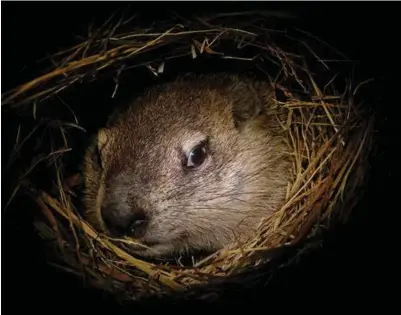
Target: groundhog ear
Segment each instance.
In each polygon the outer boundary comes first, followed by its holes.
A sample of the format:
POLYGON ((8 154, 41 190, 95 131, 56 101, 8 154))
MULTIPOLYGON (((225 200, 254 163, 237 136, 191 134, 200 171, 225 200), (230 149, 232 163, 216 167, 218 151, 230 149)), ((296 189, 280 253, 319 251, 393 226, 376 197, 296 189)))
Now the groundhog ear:
POLYGON ((261 99, 256 90, 250 85, 241 82, 233 86, 230 90, 231 95, 232 99, 232 109, 234 125, 239 128, 248 122, 257 117, 262 113, 263 109, 263 104, 261 99))
POLYGON ((109 130, 105 128, 101 129, 100 129, 97 134, 97 149, 99 153, 99 154, 102 158, 105 154, 107 154, 109 148, 110 138, 109 130))

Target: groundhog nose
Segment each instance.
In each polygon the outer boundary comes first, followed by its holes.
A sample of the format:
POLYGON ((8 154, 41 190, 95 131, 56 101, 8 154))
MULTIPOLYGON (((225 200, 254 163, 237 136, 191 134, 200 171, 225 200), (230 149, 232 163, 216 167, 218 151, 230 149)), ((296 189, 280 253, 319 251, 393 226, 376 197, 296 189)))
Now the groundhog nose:
POLYGON ((147 217, 142 209, 137 208, 133 210, 126 214, 118 214, 118 211, 103 211, 103 219, 107 227, 113 235, 121 237, 124 236, 128 236, 138 238, 142 236, 145 232, 148 221, 147 217))

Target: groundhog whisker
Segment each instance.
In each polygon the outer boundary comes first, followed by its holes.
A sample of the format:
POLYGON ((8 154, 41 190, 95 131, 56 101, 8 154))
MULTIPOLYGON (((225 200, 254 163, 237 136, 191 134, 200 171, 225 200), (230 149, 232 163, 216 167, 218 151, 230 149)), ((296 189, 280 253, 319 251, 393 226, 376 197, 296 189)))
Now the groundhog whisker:
MULTIPOLYGON (((248 214, 250 212, 248 209, 240 210, 238 208, 222 207, 205 207, 197 206, 186 205, 182 206, 175 206, 170 208, 181 208, 188 209, 189 212, 188 213, 192 211, 207 210, 205 211, 221 212, 234 211, 238 214, 244 213, 248 214)), ((255 206, 254 209, 255 211, 255 208, 266 209, 264 206, 255 206)))
POLYGON ((202 207, 198 206, 194 207, 195 206, 186 205, 188 206, 177 206, 171 207, 171 209, 175 208, 175 209, 179 208, 183 208, 188 209, 189 212, 191 212, 191 210, 196 210, 194 211, 203 210, 209 211, 211 210, 216 212, 221 211, 221 212, 226 211, 237 211, 237 213, 245 213, 249 212, 245 210, 238 211, 237 209, 233 208, 223 207, 225 208, 219 207, 202 207))

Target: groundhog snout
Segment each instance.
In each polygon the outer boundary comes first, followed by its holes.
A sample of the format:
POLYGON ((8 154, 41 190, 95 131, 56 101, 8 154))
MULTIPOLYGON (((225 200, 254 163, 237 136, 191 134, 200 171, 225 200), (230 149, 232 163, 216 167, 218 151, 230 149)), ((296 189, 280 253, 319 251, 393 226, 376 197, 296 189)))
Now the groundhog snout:
POLYGON ((105 224, 111 235, 118 237, 122 237, 125 236, 130 237, 139 238, 145 234, 148 223, 148 218, 143 209, 138 207, 132 208, 122 213, 110 206, 106 206, 102 208, 102 217, 105 224))

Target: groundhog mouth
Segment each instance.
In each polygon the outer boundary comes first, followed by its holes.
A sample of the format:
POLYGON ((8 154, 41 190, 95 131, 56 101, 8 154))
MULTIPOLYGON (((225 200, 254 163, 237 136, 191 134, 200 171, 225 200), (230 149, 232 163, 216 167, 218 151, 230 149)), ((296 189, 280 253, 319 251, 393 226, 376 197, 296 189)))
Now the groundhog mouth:
POLYGON ((146 236, 146 235, 142 238, 137 240, 143 245, 141 248, 147 250, 144 246, 149 247, 157 246, 160 245, 164 245, 167 243, 172 243, 185 241, 189 236, 190 235, 186 232, 182 232, 178 234, 171 234, 166 238, 155 237, 151 235, 146 236))
POLYGON ((154 252, 154 254, 159 255, 158 250, 154 249, 161 246, 163 247, 169 244, 174 244, 178 240, 182 241, 181 237, 175 238, 177 239, 166 241, 168 240, 162 240, 153 238, 147 238, 139 239, 137 240, 138 244, 134 244, 126 245, 128 247, 127 250, 138 255, 141 255, 145 253, 154 252))
POLYGON ((135 244, 125 245, 126 247, 125 248, 127 252, 133 255, 145 258, 151 259, 157 257, 162 257, 165 255, 169 256, 172 253, 169 249, 166 255, 164 248, 167 246, 168 243, 164 243, 159 241, 152 240, 147 241, 143 240, 145 241, 140 241, 139 244, 135 244), (160 248, 163 249, 160 253, 160 248))

